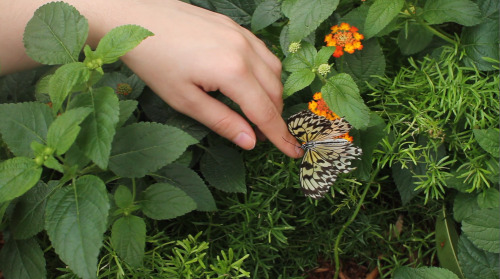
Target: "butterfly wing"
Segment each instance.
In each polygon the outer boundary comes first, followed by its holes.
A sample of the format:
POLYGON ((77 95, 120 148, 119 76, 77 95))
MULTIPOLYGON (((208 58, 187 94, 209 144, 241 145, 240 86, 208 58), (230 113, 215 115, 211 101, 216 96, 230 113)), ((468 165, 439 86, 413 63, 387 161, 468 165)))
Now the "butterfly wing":
POLYGON ((342 118, 331 121, 321 116, 319 116, 307 110, 304 110, 291 116, 288 120, 288 128, 291 134, 295 136, 301 142, 318 141, 330 138, 337 137, 349 132, 351 125, 342 118))

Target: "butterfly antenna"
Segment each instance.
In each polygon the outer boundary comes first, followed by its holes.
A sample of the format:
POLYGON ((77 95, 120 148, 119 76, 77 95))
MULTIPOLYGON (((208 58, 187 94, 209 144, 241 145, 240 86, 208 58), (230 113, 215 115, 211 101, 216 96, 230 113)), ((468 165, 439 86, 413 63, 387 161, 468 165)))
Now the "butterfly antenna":
MULTIPOLYGON (((302 149, 303 148, 299 145, 298 145, 295 143, 290 142, 283 137, 282 137, 284 141, 286 141, 288 143, 293 145, 298 148, 302 149)), ((299 154, 299 150, 297 150, 297 156, 299 154)))

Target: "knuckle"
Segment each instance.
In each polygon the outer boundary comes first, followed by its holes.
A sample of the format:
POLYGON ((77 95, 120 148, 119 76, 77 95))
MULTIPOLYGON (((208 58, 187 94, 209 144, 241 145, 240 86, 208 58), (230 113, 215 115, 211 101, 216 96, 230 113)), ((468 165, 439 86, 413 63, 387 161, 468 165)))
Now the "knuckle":
POLYGON ((222 136, 227 137, 231 129, 232 125, 231 117, 228 115, 226 115, 218 119, 213 123, 211 124, 209 128, 218 134, 222 136))

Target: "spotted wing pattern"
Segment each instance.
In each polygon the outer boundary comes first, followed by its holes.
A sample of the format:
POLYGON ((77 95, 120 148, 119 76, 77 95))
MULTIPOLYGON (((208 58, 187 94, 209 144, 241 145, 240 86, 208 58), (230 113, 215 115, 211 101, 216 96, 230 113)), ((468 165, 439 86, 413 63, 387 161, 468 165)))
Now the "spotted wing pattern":
POLYGON ((342 118, 331 121, 321 116, 319 116, 307 110, 305 110, 291 116, 288 120, 288 129, 299 141, 303 142, 301 147, 305 152, 300 168, 300 179, 302 188, 305 195, 317 199, 323 197, 336 180, 338 173, 347 173, 353 169, 350 160, 355 159, 360 156, 362 152, 360 148, 353 146, 351 142, 345 139, 335 138, 348 132, 351 128, 350 124, 342 118))

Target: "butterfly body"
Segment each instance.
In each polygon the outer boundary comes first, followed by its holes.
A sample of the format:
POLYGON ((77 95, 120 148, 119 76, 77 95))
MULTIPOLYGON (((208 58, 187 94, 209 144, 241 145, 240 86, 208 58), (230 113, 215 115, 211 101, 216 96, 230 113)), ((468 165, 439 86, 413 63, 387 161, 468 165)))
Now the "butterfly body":
POLYGON ((361 149, 353 146, 351 142, 342 138, 336 138, 349 132, 351 126, 348 122, 341 118, 332 121, 306 110, 304 110, 290 117, 288 121, 288 130, 298 139, 304 143, 300 146, 305 152, 300 168, 300 178, 302 189, 305 195, 317 199, 323 197, 336 180, 338 173, 347 173, 353 169, 350 160, 357 158, 362 154, 361 149))

